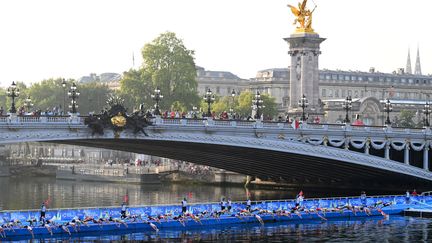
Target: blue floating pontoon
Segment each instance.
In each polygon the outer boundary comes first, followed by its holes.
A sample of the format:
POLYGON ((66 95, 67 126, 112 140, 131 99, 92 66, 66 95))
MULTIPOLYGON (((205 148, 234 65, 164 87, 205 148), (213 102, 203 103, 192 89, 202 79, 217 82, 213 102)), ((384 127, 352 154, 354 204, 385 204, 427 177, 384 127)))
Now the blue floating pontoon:
POLYGON ((296 209, 295 200, 253 202, 251 212, 246 211, 246 202, 233 202, 233 206, 230 212, 221 212, 219 203, 193 204, 188 207, 188 213, 181 218, 181 207, 176 205, 134 206, 128 207, 127 214, 129 218, 121 219, 120 207, 90 208, 62 209, 54 209, 46 211, 46 219, 50 219, 52 223, 43 225, 39 220, 40 214, 38 210, 0 211, 0 240, 18 240, 36 238, 83 236, 98 233, 108 234, 122 231, 131 232, 157 231, 166 229, 179 230, 201 227, 210 227, 220 225, 275 222, 288 221, 296 222, 310 220, 347 219, 347 220, 359 217, 371 217, 375 216, 384 217, 389 215, 402 214, 407 208, 425 208, 432 209, 432 196, 421 196, 411 197, 408 201, 405 196, 389 196, 367 197, 366 207, 359 197, 343 198, 324 198, 303 200, 302 207, 296 209), (91 220, 85 223, 81 222, 86 218, 91 220))

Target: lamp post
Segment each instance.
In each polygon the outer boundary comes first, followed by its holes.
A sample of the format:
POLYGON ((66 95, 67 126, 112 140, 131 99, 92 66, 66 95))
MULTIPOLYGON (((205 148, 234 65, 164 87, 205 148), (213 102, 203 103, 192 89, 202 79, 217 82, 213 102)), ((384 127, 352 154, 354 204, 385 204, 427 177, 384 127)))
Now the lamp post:
POLYGON ((161 91, 159 87, 158 87, 154 90, 154 94, 151 94, 151 98, 156 102, 155 106, 154 115, 159 115, 161 114, 159 108, 159 103, 160 101, 163 97, 163 95, 161 95, 161 91))
POLYGON ((73 82, 71 87, 68 93, 69 98, 71 98, 71 105, 69 105, 70 110, 72 114, 78 113, 77 112, 77 107, 78 109, 77 101, 76 101, 80 94, 80 93, 77 89, 75 82, 73 82))
POLYGON ((211 117, 212 113, 211 115, 211 104, 215 101, 215 97, 210 89, 211 88, 209 88, 203 98, 206 103, 208 104, 208 108, 207 115, 209 117, 211 117))
POLYGON ((63 90, 63 106, 62 110, 63 116, 65 112, 64 112, 66 109, 65 105, 66 101, 66 82, 64 78, 62 80, 61 86, 62 84, 63 90))
POLYGON ((7 96, 10 97, 11 97, 12 101, 11 107, 9 111, 14 114, 15 112, 16 114, 15 99, 15 98, 19 97, 19 93, 20 93, 19 89, 16 85, 15 82, 12 82, 12 84, 7 90, 7 96))
POLYGON ((31 110, 30 110, 33 106, 35 104, 33 104, 31 99, 29 95, 25 100, 24 103, 24 107, 28 108, 27 109, 27 112, 31 112, 31 110))
POLYGON ((423 112, 425 115, 425 127, 429 127, 430 125, 429 119, 430 117, 431 112, 432 112, 430 104, 427 100, 426 103, 425 103, 423 112))
POLYGON ((231 116, 234 116, 234 106, 236 93, 234 89, 233 89, 231 93, 232 101, 230 109, 229 109, 231 116))
POLYGON ((298 101, 298 105, 302 108, 302 115, 301 120, 304 122, 306 120, 305 113, 305 108, 309 107, 308 106, 308 101, 305 95, 303 94, 301 99, 298 101))
POLYGON ((260 109, 265 107, 263 105, 263 101, 262 99, 259 91, 257 90, 254 98, 256 99, 252 100, 252 109, 256 111, 255 114, 254 118, 257 120, 261 118, 261 114, 260 109))
POLYGON ((384 110, 387 114, 387 116, 385 124, 389 126, 390 125, 391 125, 390 117, 389 116, 390 112, 392 112, 392 105, 389 99, 388 97, 384 105, 384 110))
POLYGON ((346 116, 344 122, 346 123, 350 123, 349 114, 349 110, 351 110, 352 106, 352 100, 351 96, 347 96, 342 106, 345 110, 346 112, 346 116))

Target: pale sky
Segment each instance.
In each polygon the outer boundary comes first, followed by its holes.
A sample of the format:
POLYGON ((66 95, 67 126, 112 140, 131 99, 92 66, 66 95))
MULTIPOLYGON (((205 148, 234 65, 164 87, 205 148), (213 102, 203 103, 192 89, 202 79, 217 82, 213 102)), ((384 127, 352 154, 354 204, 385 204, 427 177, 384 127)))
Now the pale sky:
MULTIPOLYGON (((242 78, 253 78, 258 70, 289 66, 288 45, 281 39, 288 36, 296 29, 292 24, 294 18, 286 4, 297 5, 298 0, 115 0, 1 0, 0 5, 0 86, 7 86, 13 81, 36 82, 53 77, 78 78, 91 73, 116 72, 120 73, 132 67, 132 54, 134 53, 136 66, 141 64, 141 48, 164 31, 173 31, 185 42, 187 48, 195 51, 195 63, 208 70, 232 72, 242 78)), ((321 45, 320 68, 367 71, 371 66, 382 72, 389 72, 405 66, 407 53, 410 47, 413 70, 418 43, 420 47, 423 74, 432 73, 432 0, 314 0, 318 6, 315 12, 313 27, 321 36, 328 39, 321 45)), ((310 0, 308 4, 312 8, 315 4, 310 0)))

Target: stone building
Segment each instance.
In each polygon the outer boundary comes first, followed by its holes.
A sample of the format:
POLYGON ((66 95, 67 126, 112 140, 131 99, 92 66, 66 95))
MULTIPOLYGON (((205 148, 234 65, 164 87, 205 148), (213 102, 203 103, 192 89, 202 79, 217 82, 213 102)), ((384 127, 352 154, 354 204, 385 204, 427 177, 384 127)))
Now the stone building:
MULTIPOLYGON (((352 121, 358 113, 362 121, 369 125, 383 125, 386 118, 384 110, 384 103, 388 97, 393 107, 390 117, 393 122, 397 118, 401 110, 411 110, 416 113, 415 122, 420 121, 425 103, 430 100, 432 92, 432 75, 422 75, 421 71, 420 58, 417 56, 414 74, 410 69, 410 58, 408 53, 407 67, 408 73, 402 67, 392 73, 384 73, 371 68, 368 72, 358 71, 329 70, 325 69, 319 71, 319 98, 324 111, 324 121, 332 123, 342 122, 347 112, 341 107, 347 95, 353 98, 353 106, 348 115, 352 121)), ((277 68, 265 69, 257 72, 256 77, 249 79, 242 79, 229 72, 207 71, 200 67, 197 72, 198 88, 200 95, 204 94, 204 90, 208 88, 222 96, 230 95, 230 90, 235 89, 237 92, 247 90, 254 92, 258 90, 262 93, 266 93, 276 98, 276 102, 281 113, 287 112, 289 108, 290 84, 290 68, 277 68)))

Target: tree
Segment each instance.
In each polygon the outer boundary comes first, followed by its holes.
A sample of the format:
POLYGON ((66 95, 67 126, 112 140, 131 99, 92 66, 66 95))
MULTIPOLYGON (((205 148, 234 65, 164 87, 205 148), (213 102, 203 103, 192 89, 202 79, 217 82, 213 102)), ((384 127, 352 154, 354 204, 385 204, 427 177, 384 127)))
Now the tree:
MULTIPOLYGON (((252 115, 252 101, 255 97, 255 94, 249 91, 246 91, 235 97, 234 99, 230 96, 220 97, 216 97, 215 103, 212 106, 212 110, 219 114, 224 111, 228 111, 233 106, 234 112, 244 117, 248 117, 248 116, 252 115)), ((264 116, 274 118, 277 114, 277 106, 275 102, 275 98, 270 96, 267 94, 260 94, 263 101, 263 106, 265 106, 261 111, 264 116)), ((207 105, 204 101, 200 103, 202 108, 205 112, 207 109, 207 105)))
POLYGON ((400 127, 413 128, 415 127, 415 124, 413 120, 415 116, 415 112, 413 111, 405 110, 401 110, 400 115, 398 121, 396 125, 400 127))
POLYGON ((143 62, 143 66, 138 70, 130 70, 124 73, 121 83, 120 95, 124 98, 126 103, 130 106, 137 106, 142 103, 148 109, 153 107, 154 103, 150 96, 158 86, 164 98, 160 102, 160 109, 170 109, 174 102, 179 102, 181 107, 185 106, 188 110, 199 103, 199 98, 197 92, 196 69, 193 56, 195 52, 187 49, 184 45, 182 40, 176 37, 175 33, 167 32, 162 34, 151 42, 145 45, 142 50, 143 62))

